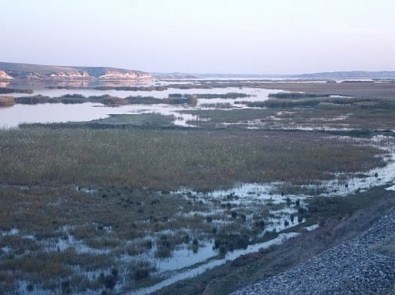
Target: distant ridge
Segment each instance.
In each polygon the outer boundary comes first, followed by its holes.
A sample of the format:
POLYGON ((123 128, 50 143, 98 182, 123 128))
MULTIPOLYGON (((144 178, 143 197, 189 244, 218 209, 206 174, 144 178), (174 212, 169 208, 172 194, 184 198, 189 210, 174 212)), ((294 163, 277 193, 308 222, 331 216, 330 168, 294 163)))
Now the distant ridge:
POLYGON ((117 81, 122 80, 124 81, 147 80, 153 79, 152 75, 148 73, 140 71, 109 67, 90 67, 68 66, 62 66, 42 65, 32 64, 16 63, 0 62, 0 80, 7 81, 16 79, 23 80, 63 81, 90 80, 117 81))
POLYGON ((389 79, 395 79, 395 71, 336 71, 334 72, 320 72, 316 73, 294 74, 229 74, 207 73, 179 73, 181 72, 173 73, 153 73, 154 76, 158 78, 185 78, 183 79, 192 78, 212 78, 231 79, 238 78, 261 79, 290 79, 313 80, 346 80, 389 79))
POLYGON ((333 72, 325 72, 315 73, 296 75, 292 76, 295 77, 305 79, 322 79, 320 78, 327 79, 395 79, 395 71, 337 71, 333 72))
POLYGON ((141 71, 110 67, 93 67, 41 65, 21 63, 0 62, 0 81, 22 80, 47 81, 88 81, 92 80, 109 81, 138 81, 155 79, 154 77, 165 79, 177 79, 214 78, 229 79, 239 78, 260 79, 290 79, 313 80, 342 80, 395 79, 395 71, 342 71, 296 74, 229 74, 207 73, 182 73, 178 72, 174 73, 149 73, 141 71))

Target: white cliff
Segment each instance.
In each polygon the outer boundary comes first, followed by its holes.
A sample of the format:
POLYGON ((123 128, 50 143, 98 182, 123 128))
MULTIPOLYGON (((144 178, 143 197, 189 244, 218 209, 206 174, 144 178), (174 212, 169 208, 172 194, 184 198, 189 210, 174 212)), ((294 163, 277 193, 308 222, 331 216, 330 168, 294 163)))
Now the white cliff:
POLYGON ((101 80, 112 80, 110 81, 117 80, 148 80, 153 78, 150 74, 136 71, 127 71, 107 70, 105 74, 98 77, 101 80))
POLYGON ((14 78, 7 74, 5 71, 1 70, 0 71, 0 80, 2 81, 9 80, 13 80, 14 78))
POLYGON ((34 80, 57 81, 89 81, 93 80, 116 81, 120 80, 123 81, 135 81, 150 80, 154 77, 148 73, 134 70, 129 70, 120 68, 104 67, 76 67, 56 66, 46 65, 24 64, 0 62, 0 81, 6 81, 14 79, 21 80, 34 80))

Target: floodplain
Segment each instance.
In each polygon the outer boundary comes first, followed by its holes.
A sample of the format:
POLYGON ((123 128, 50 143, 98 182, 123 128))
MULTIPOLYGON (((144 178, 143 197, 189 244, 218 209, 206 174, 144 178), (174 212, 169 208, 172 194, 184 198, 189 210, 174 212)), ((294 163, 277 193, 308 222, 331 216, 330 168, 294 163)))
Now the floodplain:
POLYGON ((66 119, 50 122, 46 120, 2 122, 0 135, 0 293, 51 294, 55 293, 86 294, 154 293, 165 294, 226 294, 258 278, 258 268, 269 276, 334 244, 340 239, 362 230, 364 225, 394 207, 393 194, 395 180, 395 84, 391 81, 338 82, 328 81, 280 82, 252 80, 158 81, 155 85, 79 87, 61 86, 32 90, 9 86, 0 99, 0 117, 20 106, 30 107, 27 112, 34 112, 49 104, 59 107, 73 105, 82 117, 87 117, 90 110, 105 108, 105 112, 88 119, 66 119), (265 270, 264 264, 277 267, 265 270), (301 247, 308 250, 303 254, 299 251, 301 247), (381 208, 372 213, 370 208, 381 208))

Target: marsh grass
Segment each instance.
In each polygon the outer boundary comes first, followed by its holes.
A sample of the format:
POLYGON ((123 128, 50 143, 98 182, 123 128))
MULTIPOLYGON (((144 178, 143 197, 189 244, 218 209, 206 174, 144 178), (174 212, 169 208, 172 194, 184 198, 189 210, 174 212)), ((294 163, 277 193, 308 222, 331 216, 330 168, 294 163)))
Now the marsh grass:
MULTIPOLYGON (((253 109, 211 110, 206 110, 186 111, 186 113, 197 115, 204 120, 193 123, 204 128, 224 128, 228 129, 232 128, 245 129, 251 127, 257 128, 265 130, 269 129, 282 130, 304 128, 325 132, 325 128, 340 129, 360 129, 364 131, 363 137, 370 137, 374 135, 379 131, 388 130, 392 130, 395 116, 395 107, 394 100, 389 98, 374 99, 370 98, 334 97, 319 97, 315 98, 306 98, 290 99, 286 98, 278 99, 270 99, 266 101, 246 103, 253 109)), ((347 134, 344 130, 341 135, 345 135, 361 137, 361 134, 347 134)), ((240 102, 244 104, 247 102, 240 102)))
MULTIPOLYGON (((302 235, 284 242, 281 246, 273 246, 265 250, 240 257, 234 261, 203 274, 193 279, 182 281, 156 292, 161 295, 179 293, 192 295, 203 294, 229 294, 244 286, 250 285, 283 272, 305 261, 336 244, 353 237, 366 230, 372 224, 385 214, 394 211, 395 203, 392 193, 386 191, 381 188, 375 188, 366 192, 344 198, 310 198, 310 205, 316 208, 309 216, 308 223, 314 224, 321 220, 321 226, 313 232, 302 231, 302 235)), ((389 240, 376 250, 387 255, 393 255, 393 246, 389 240)), ((390 289, 387 294, 392 294, 390 289)))
MULTIPOLYGON (((32 105, 48 103, 54 104, 55 103, 70 104, 95 103, 99 103, 104 105, 113 107, 131 104, 141 104, 145 105, 162 104, 168 104, 172 105, 185 104, 196 105, 198 97, 199 96, 206 98, 220 97, 221 98, 229 98, 246 97, 247 95, 240 93, 230 93, 226 94, 221 94, 212 96, 210 95, 179 95, 175 96, 170 94, 167 98, 158 98, 151 96, 130 96, 123 98, 106 94, 93 96, 86 96, 79 94, 67 94, 57 97, 53 97, 42 95, 19 96, 12 100, 13 104, 19 104, 32 105)), ((5 99, 7 97, 0 97, 0 104, 3 99, 4 103, 8 105, 10 101, 9 98, 5 99)))
MULTIPOLYGON (((237 261, 230 268, 262 258, 263 260, 236 273, 237 280, 226 269, 215 273, 214 277, 226 277, 225 281, 212 282, 212 290, 229 291, 242 281, 249 282, 258 276, 257 270, 264 270, 266 275, 271 275, 317 253, 340 238, 350 236, 365 227, 368 222, 356 211, 371 207, 373 199, 382 194, 382 190, 375 190, 349 198, 311 198, 308 211, 299 200, 290 199, 283 204, 267 201, 257 201, 248 205, 233 194, 209 199, 209 194, 188 192, 189 189, 204 192, 232 187, 236 184, 246 182, 281 182, 285 184, 274 193, 297 194, 306 192, 295 185, 314 184, 318 181, 336 178, 339 173, 363 172, 384 164, 381 159, 382 151, 370 145, 368 141, 340 138, 324 132, 278 131, 251 130, 231 128, 216 130, 217 124, 255 121, 261 124, 279 117, 283 126, 307 123, 316 125, 346 123, 355 126, 365 126, 368 131, 371 126, 390 126, 393 121, 393 110, 390 102, 373 103, 365 100, 329 101, 325 98, 309 97, 320 102, 315 108, 295 107, 283 108, 280 112, 275 108, 221 111, 198 111, 212 121, 198 123, 205 128, 191 130, 161 129, 171 118, 153 115, 139 116, 114 116, 101 123, 111 125, 111 130, 98 129, 98 125, 80 124, 51 125, 44 128, 26 127, 21 129, 0 131, 0 231, 18 234, 0 236, 0 292, 11 293, 18 281, 28 281, 34 289, 45 288, 61 293, 91 290, 110 292, 125 281, 121 288, 128 290, 160 281, 152 262, 138 256, 148 253, 164 258, 172 257, 174 250, 180 247, 199 252, 199 247, 210 240, 215 242, 219 254, 245 247, 252 242, 274 238, 278 233, 262 231, 268 227, 274 210, 289 208, 299 210, 281 223, 306 219, 305 225, 319 223, 321 227, 315 236, 306 234, 295 247, 287 243, 284 250, 273 250, 237 261), (59 241, 76 241, 64 249, 53 249, 59 241), (136 128, 122 129, 121 125, 144 126, 144 130, 136 128), (352 220, 346 227, 340 223, 345 220, 352 220), (306 251, 306 245, 312 246, 306 251)), ((182 292, 187 289, 198 293, 205 289, 210 280, 195 279, 196 283, 176 290, 182 292)), ((201 87, 211 88, 214 84, 202 83, 201 87)), ((69 97, 71 102, 79 101, 80 97, 69 97)), ((174 102, 184 98, 173 97, 174 102)))
POLYGON ((268 98, 287 99, 294 99, 313 98, 327 98, 330 96, 326 94, 320 94, 306 93, 290 92, 292 93, 285 92, 281 92, 279 93, 272 93, 268 95, 270 97, 268 98))
POLYGON ((252 182, 285 181, 301 183, 308 183, 315 179, 328 179, 333 172, 354 172, 379 165, 381 161, 373 156, 381 153, 375 148, 352 143, 339 141, 335 138, 322 135, 293 132, 243 132, 199 131, 113 130, 63 129, 33 128, 31 129, 0 131, 0 181, 4 183, 81 184, 113 184, 162 189, 176 189, 182 186, 202 190, 233 186, 235 182, 252 182))
POLYGON ((32 94, 33 92, 33 90, 31 89, 22 89, 6 88, 0 88, 0 94, 4 94, 19 93, 23 93, 32 94))
POLYGON ((0 269, 6 269, 12 276, 0 272, 0 276, 4 283, 0 283, 0 287, 9 292, 21 280, 26 281, 36 289, 62 290, 65 279, 70 282, 65 286, 73 292, 86 289, 98 290, 106 286, 110 290, 114 282, 127 289, 151 284, 160 280, 153 265, 155 260, 145 259, 151 255, 153 259, 172 259, 175 249, 184 249, 198 254, 200 247, 205 245, 208 241, 217 241, 217 251, 222 254, 235 249, 244 248, 250 243, 256 241, 256 235, 263 232, 264 226, 254 227, 256 221, 262 221, 269 217, 269 209, 280 209, 280 205, 267 205, 262 201, 250 206, 230 202, 239 200, 236 195, 225 195, 206 202, 192 193, 184 193, 138 189, 127 186, 100 186, 78 187, 71 185, 60 186, 34 185, 29 186, 11 185, 2 185, 0 192, 1 207, 0 212, 0 269), (121 270, 116 281, 109 277, 108 270, 115 268, 121 270), (101 280, 99 275, 100 272, 104 273, 101 280), (212 218, 209 223, 207 216, 212 218))
MULTIPOLYGON (((10 292, 19 280, 26 280, 35 290, 47 289, 55 292, 87 290, 105 290, 109 292, 119 284, 125 290, 152 284, 159 281, 156 270, 148 260, 122 260, 124 256, 132 258, 143 253, 155 251, 157 258, 169 258, 178 245, 199 253, 200 241, 216 240, 218 254, 245 247, 250 243, 255 241, 266 225, 266 218, 270 216, 270 210, 282 209, 284 205, 258 202, 252 206, 247 206, 243 203, 237 204, 239 197, 235 195, 226 195, 207 203, 191 193, 179 193, 132 187, 128 185, 115 185, 101 186, 92 184, 83 187, 61 182, 49 182, 44 185, 2 185, 0 192, 1 205, 0 212, 0 230, 16 234, 0 237, 0 245, 8 245, 4 252, 0 252, 0 269, 6 269, 7 273, 0 272, 0 289, 10 292), (71 236, 76 243, 62 250, 48 249, 47 244, 62 239, 70 240, 71 236), (126 274, 122 272, 116 277, 108 271, 114 268, 130 270, 126 274), (209 223, 206 215, 197 212, 208 213, 212 210, 222 210, 213 215, 209 223)), ((317 214, 322 207, 330 209, 326 202, 312 207, 312 214, 317 214)), ((262 238, 273 238, 276 233, 269 233, 262 238)), ((32 138, 24 137, 22 142, 31 143, 32 138)), ((295 206, 294 202, 290 201, 289 206, 295 206)))

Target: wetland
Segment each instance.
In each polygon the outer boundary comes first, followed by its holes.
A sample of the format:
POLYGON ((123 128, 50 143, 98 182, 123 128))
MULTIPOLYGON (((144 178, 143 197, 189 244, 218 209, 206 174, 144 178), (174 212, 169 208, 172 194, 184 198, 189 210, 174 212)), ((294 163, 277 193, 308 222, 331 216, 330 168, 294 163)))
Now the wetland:
POLYGON ((392 189, 395 183, 395 83, 359 82, 349 83, 244 80, 168 80, 146 85, 54 85, 33 88, 28 85, 9 85, 0 99, 0 293, 52 294, 56 293, 101 294, 203 294, 226 294, 265 275, 269 276, 315 254, 363 229, 363 225, 394 208, 392 189))

